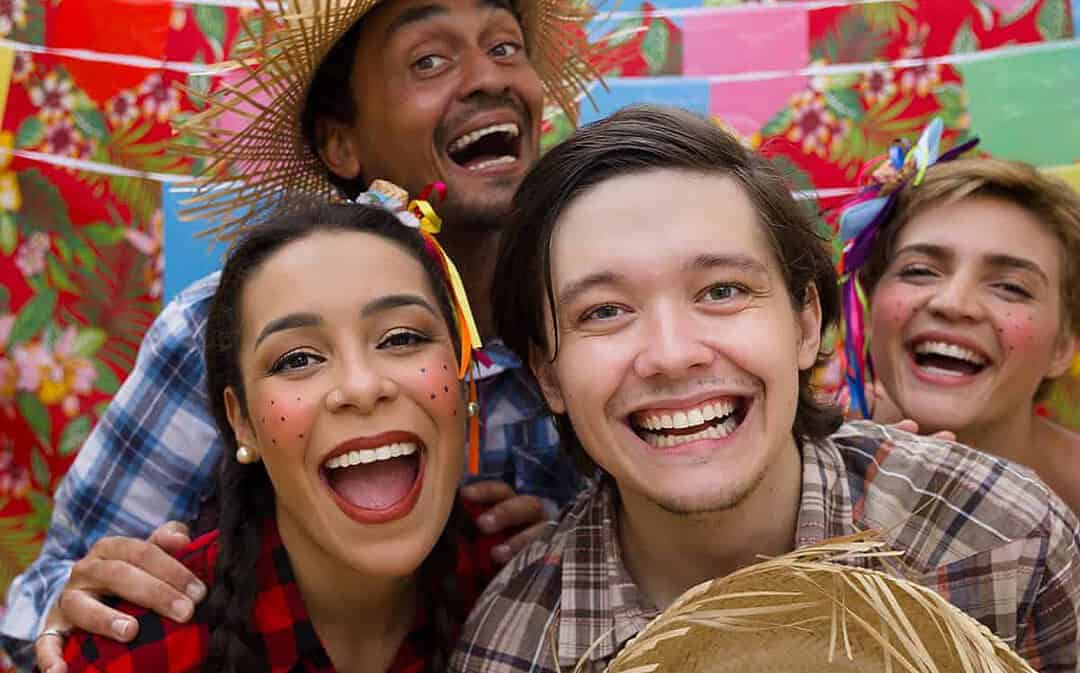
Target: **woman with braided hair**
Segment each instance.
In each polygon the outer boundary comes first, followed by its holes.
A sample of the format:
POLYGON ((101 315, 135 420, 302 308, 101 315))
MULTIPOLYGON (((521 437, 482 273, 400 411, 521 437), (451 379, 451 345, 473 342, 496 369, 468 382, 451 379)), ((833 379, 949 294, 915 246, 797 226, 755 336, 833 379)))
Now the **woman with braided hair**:
POLYGON ((433 238, 412 226, 432 215, 429 209, 395 213, 384 207, 351 204, 308 206, 255 227, 235 246, 225 264, 209 317, 206 352, 209 394, 215 417, 230 450, 221 472, 221 528, 192 542, 180 558, 211 589, 191 621, 183 625, 128 603, 118 607, 139 620, 138 638, 127 644, 81 632, 69 639, 64 655, 71 671, 351 671, 367 673, 441 671, 473 599, 493 573, 489 550, 498 541, 477 536, 456 495, 463 470, 466 429, 475 407, 467 403, 462 380, 473 346, 467 300, 454 288, 454 267, 433 238))

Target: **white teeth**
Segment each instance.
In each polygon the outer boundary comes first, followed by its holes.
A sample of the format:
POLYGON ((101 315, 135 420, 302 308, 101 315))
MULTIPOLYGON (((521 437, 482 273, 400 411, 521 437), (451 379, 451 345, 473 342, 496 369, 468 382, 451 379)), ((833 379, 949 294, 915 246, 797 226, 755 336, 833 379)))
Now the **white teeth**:
POLYGON ((517 161, 516 157, 509 155, 505 155, 492 159, 483 161, 473 164, 468 164, 468 170, 473 171, 481 170, 489 167, 511 163, 517 161))
POLYGON ((345 453, 330 459, 324 464, 327 469, 334 469, 370 463, 413 454, 417 451, 417 445, 413 443, 395 443, 367 450, 358 450, 345 453))
POLYGON ((914 349, 916 353, 922 354, 926 353, 939 355, 963 360, 979 366, 985 365, 986 361, 983 357, 973 351, 958 345, 939 341, 925 341, 916 345, 914 349))
POLYGON ((448 152, 457 152, 487 135, 500 132, 507 133, 513 137, 519 136, 519 126, 515 123, 503 123, 501 124, 494 124, 465 134, 454 140, 448 147, 448 152))
POLYGON ((643 433, 644 440, 655 448, 670 448, 706 438, 719 439, 730 435, 737 427, 737 421, 732 417, 717 425, 709 427, 701 431, 686 435, 675 435, 665 434, 643 433))
POLYGON ((713 403, 706 403, 698 407, 685 411, 680 411, 673 414, 667 414, 647 416, 640 420, 640 426, 648 430, 679 429, 697 426, 711 421, 717 418, 722 418, 731 414, 735 411, 734 401, 726 400, 713 403))

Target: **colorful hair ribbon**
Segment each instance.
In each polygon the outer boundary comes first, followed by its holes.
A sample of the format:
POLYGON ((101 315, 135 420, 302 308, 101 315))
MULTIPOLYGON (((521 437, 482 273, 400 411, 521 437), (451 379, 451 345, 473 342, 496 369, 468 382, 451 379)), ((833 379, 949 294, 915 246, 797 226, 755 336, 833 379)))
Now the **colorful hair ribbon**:
MULTIPOLYGON (((480 360, 482 343, 461 276, 452 260, 435 237, 441 230, 442 221, 428 199, 433 192, 442 200, 447 192, 444 183, 435 183, 426 187, 417 199, 409 200, 406 190, 385 180, 374 180, 366 192, 360 193, 355 202, 383 207, 391 211, 403 225, 418 230, 428 253, 437 264, 450 293, 461 346, 458 375, 459 380, 465 380, 476 358, 480 360)), ((475 377, 468 377, 469 429, 469 469, 474 474, 479 473, 479 412, 478 393, 475 377)))
POLYGON ((860 172, 860 190, 840 207, 839 234, 843 247, 838 266, 844 322, 842 364, 852 404, 864 418, 871 418, 872 410, 867 397, 867 387, 874 379, 869 347, 870 337, 865 328, 869 305, 859 274, 873 252, 881 231, 891 221, 901 189, 921 185, 928 168, 934 164, 954 159, 979 144, 978 138, 971 139, 939 155, 942 135, 944 128, 941 119, 935 117, 923 132, 914 147, 902 139, 892 143, 886 156, 871 160, 860 172), (871 177, 864 184, 866 171, 872 168, 871 177))

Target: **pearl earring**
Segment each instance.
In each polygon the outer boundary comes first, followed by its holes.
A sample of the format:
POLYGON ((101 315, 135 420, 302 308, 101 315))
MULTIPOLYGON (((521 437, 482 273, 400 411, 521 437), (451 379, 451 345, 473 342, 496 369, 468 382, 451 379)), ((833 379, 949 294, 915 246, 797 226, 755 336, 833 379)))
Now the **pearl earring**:
POLYGON ((467 405, 467 413, 468 417, 475 417, 479 412, 479 406, 477 402, 471 401, 467 405))
POLYGON ((242 464, 250 464, 255 462, 259 459, 255 452, 255 451, 245 446, 241 445, 236 452, 236 460, 242 464))

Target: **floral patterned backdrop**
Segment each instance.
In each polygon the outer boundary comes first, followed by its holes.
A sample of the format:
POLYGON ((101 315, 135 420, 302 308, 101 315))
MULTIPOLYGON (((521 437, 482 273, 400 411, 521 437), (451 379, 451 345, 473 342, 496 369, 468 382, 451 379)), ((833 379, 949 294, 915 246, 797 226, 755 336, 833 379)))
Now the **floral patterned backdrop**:
MULTIPOLYGON (((165 258, 161 185, 192 168, 164 154, 171 122, 200 108, 211 79, 199 74, 204 65, 230 58, 241 3, 202 0, 189 4, 156 0, 2 0, 0 10, 0 276, 0 589, 35 555, 51 511, 51 493, 132 364, 142 335, 161 305, 165 258)), ((596 24, 597 33, 617 28, 605 66, 608 86, 581 105, 585 122, 637 100, 672 103, 708 114, 767 152, 826 207, 846 195, 862 160, 880 154, 893 138, 914 135, 935 114, 944 118, 950 142, 978 133, 987 152, 1038 164, 1075 178, 1080 171, 1080 46, 1073 27, 1080 0, 918 0, 755 3, 732 0, 638 0, 596 24)), ((1071 378, 1061 384, 1040 411, 1080 429, 1080 359, 1071 378)), ((565 117, 548 121, 545 145, 559 141, 570 129, 565 117)))

